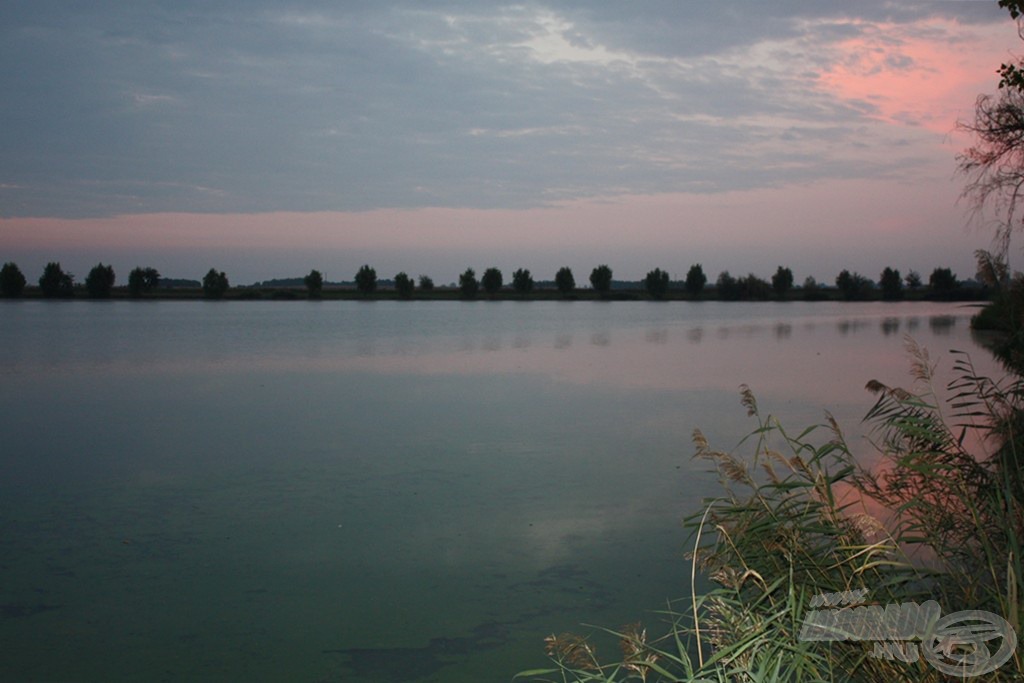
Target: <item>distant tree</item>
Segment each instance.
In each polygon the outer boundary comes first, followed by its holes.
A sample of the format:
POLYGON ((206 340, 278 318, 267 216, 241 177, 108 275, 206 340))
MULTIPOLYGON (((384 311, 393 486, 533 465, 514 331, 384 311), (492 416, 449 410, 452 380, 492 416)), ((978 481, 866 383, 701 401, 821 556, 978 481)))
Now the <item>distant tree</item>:
POLYGON ((933 296, 942 299, 949 299, 958 287, 959 283, 956 277, 952 272, 950 268, 935 268, 932 273, 929 280, 929 287, 933 296))
POLYGON ((804 281, 802 288, 802 292, 804 300, 811 301, 819 300, 825 297, 821 287, 813 276, 807 276, 804 281))
POLYGON ((555 283, 557 288, 562 295, 566 296, 572 292, 575 288, 575 282, 573 274, 570 268, 566 266, 562 266, 557 272, 555 278, 555 283))
POLYGON ((772 290, 769 282, 751 273, 737 281, 740 293, 740 298, 752 300, 765 300, 769 298, 772 290))
POLYGON ((880 276, 879 285, 882 291, 882 297, 886 300, 896 300, 902 298, 903 294, 903 280, 899 270, 887 266, 882 272, 880 276))
POLYGON ((514 271, 512 278, 513 289, 521 296, 525 296, 532 291, 534 283, 531 273, 528 269, 521 268, 514 271))
POLYGON ((476 277, 474 269, 468 267, 466 271, 459 276, 459 287, 463 298, 471 299, 476 297, 479 289, 479 283, 476 277))
POLYGON ((309 274, 304 277, 303 281, 307 289, 308 297, 312 299, 317 299, 321 297, 323 288, 323 277, 319 270, 312 269, 309 274))
POLYGON ((394 276, 394 285, 399 297, 403 299, 410 299, 414 293, 415 284, 414 280, 403 271, 394 276))
POLYGON ((481 278, 481 284, 488 295, 493 296, 500 290, 503 284, 503 276, 500 270, 495 267, 490 267, 485 270, 481 278))
POLYGON ((149 267, 144 268, 140 267, 136 267, 130 272, 128 280, 128 289, 131 296, 137 297, 158 287, 160 280, 160 274, 155 268, 149 267))
POLYGON ((434 284, 433 279, 426 275, 419 275, 419 286, 422 291, 427 292, 434 290, 434 284))
POLYGON ((86 288, 90 297, 95 298, 105 298, 109 296, 115 282, 115 274, 112 266, 99 263, 90 270, 85 282, 86 288))
POLYGON ((45 266, 44 271, 39 280, 39 286, 43 296, 50 298, 59 297, 69 297, 73 296, 74 289, 73 274, 64 272, 59 262, 50 262, 45 266))
POLYGON ((669 273, 658 268, 647 273, 644 282, 645 289, 652 298, 657 299, 663 299, 668 290, 670 279, 669 273))
POLYGON ((6 297, 17 297, 21 296, 26 285, 26 279, 17 265, 12 262, 7 262, 0 269, 0 294, 6 297))
POLYGON ((785 268, 780 265, 771 279, 771 284, 776 296, 781 299, 785 297, 792 287, 794 282, 794 278, 791 269, 785 268))
POLYGON ((836 285, 844 299, 848 300, 861 299, 866 297, 871 285, 870 281, 865 277, 855 272, 851 274, 848 270, 844 269, 836 278, 836 285))
POLYGON ((375 269, 368 265, 364 264, 358 271, 355 277, 355 281, 358 291, 367 297, 376 290, 377 284, 377 277, 375 269))
POLYGON ((698 263, 691 266, 686 276, 685 285, 686 290, 692 298, 700 295, 706 284, 707 278, 703 270, 702 265, 698 263))
POLYGON ((202 282, 202 286, 204 297, 210 299, 218 299, 223 297, 230 287, 228 279, 226 275, 223 271, 218 272, 215 268, 211 268, 203 278, 202 282))
POLYGON ((907 286, 912 292, 915 291, 922 286, 922 282, 920 274, 914 270, 910 270, 905 277, 905 282, 907 286))
POLYGON ((612 279, 612 269, 608 266, 603 264, 594 268, 591 273, 589 280, 594 290, 603 296, 609 291, 612 279))
POLYGON ((719 299, 726 300, 737 300, 740 296, 740 290, 738 280, 727 271, 722 271, 717 278, 716 285, 717 295, 719 299))

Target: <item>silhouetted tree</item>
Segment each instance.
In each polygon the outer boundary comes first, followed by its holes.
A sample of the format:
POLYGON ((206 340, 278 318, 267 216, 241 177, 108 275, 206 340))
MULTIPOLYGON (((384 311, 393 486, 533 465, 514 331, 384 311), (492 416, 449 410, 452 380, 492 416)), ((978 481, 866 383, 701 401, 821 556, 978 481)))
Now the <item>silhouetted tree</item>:
POLYGON ((589 280, 594 290, 603 296, 610 290, 612 275, 612 269, 608 266, 603 264, 594 268, 591 273, 589 280))
POLYGON ((90 297, 95 298, 105 298, 109 296, 115 282, 115 274, 112 266, 99 263, 90 270, 85 282, 86 288, 90 297))
POLYGON ((476 277, 474 269, 468 267, 459 277, 459 286, 461 293, 464 298, 471 299, 476 297, 479 289, 479 283, 476 277))
POLYGON ((21 296, 26 285, 26 279, 17 265, 12 262, 7 262, 0 269, 0 294, 6 297, 17 297, 21 296))
POLYGON ((695 297, 699 296, 703 290, 707 282, 707 278, 703 270, 702 265, 698 263, 691 266, 687 274, 685 282, 685 287, 690 296, 695 297))
POLYGON ((882 272, 880 276, 879 285, 882 291, 882 297, 886 300, 896 300, 902 298, 903 294, 903 280, 900 271, 887 266, 882 272))
POLYGON ((932 273, 929 280, 929 287, 933 296, 940 299, 946 299, 950 298, 959 285, 957 278, 952 272, 950 268, 935 268, 932 273))
POLYGON ((785 268, 780 265, 771 279, 771 284, 775 293, 778 298, 784 298, 791 289, 793 285, 794 279, 791 269, 785 268))
POLYGON ((728 271, 722 271, 717 278, 716 284, 717 296, 723 300, 737 300, 740 296, 740 291, 739 284, 736 278, 732 276, 728 271))
POLYGON ((738 284, 741 298, 753 300, 765 300, 769 298, 771 290, 770 284, 765 280, 751 273, 746 276, 739 279, 738 284))
POLYGON ((312 299, 316 299, 321 297, 323 288, 323 276, 317 269, 312 269, 309 274, 304 277, 303 281, 307 289, 308 297, 312 299))
POLYGON ((562 266, 557 272, 555 278, 555 283, 557 288, 562 295, 566 296, 572 292, 575 288, 575 282, 573 274, 570 268, 566 266, 562 266))
POLYGON ((358 291, 367 297, 376 290, 377 284, 377 277, 375 269, 365 263, 358 271, 355 277, 355 281, 358 291))
POLYGON ((669 273, 658 268, 647 273, 644 281, 645 289, 652 298, 657 299, 663 299, 668 290, 670 280, 669 273))
POLYGON ((920 274, 914 270, 910 270, 905 277, 905 282, 907 286, 912 292, 915 291, 922 286, 922 282, 920 274))
POLYGON ((492 267, 485 270, 481 278, 481 284, 488 295, 493 296, 500 290, 503 284, 503 277, 501 272, 497 267, 492 267))
POLYGON ((427 292, 434 290, 434 284, 433 279, 426 275, 419 275, 419 286, 422 291, 427 292))
POLYGON ((131 296, 137 297, 158 287, 160 278, 160 274, 155 268, 149 267, 144 268, 140 267, 135 267, 130 273, 128 279, 128 290, 131 296))
POLYGON ((218 272, 215 268, 211 268, 203 278, 202 282, 202 286, 204 297, 210 299, 218 299, 223 297, 230 287, 228 279, 226 275, 223 271, 218 272))
POLYGON ((861 299, 866 297, 870 287, 870 281, 865 277, 855 272, 851 274, 848 270, 844 269, 836 278, 836 285, 844 299, 848 300, 861 299))
POLYGON ((824 296, 822 289, 813 276, 807 276, 804 281, 802 288, 802 292, 804 300, 811 301, 821 300, 824 296))
POLYGON ((43 296, 50 298, 59 297, 69 297, 73 296, 74 289, 73 274, 64 272, 59 262, 50 262, 45 266, 44 271, 39 280, 39 286, 43 296))
POLYGON ((513 272, 512 281, 513 288, 519 295, 524 296, 531 293, 534 283, 530 270, 521 268, 513 272))
POLYGON ((415 285, 414 280, 403 271, 394 276, 394 285, 399 297, 403 299, 408 299, 412 297, 415 285))

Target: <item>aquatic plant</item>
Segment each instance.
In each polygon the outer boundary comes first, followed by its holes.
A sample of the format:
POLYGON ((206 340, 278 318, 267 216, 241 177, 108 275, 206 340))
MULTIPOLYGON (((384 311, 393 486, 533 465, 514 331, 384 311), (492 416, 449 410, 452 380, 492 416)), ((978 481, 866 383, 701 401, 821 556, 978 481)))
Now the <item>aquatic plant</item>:
MULTIPOLYGON (((518 678, 570 681, 844 681, 849 680, 940 681, 957 663, 978 662, 972 653, 936 639, 933 622, 910 627, 917 640, 815 638, 808 634, 816 608, 837 601, 868 600, 877 614, 890 615, 884 605, 911 605, 913 614, 926 614, 931 600, 951 610, 985 610, 1020 632, 1024 485, 1019 464, 1024 423, 1024 380, 1015 375, 999 382, 979 374, 966 354, 954 351, 953 380, 946 388, 950 398, 941 401, 933 385, 936 367, 926 351, 908 340, 914 391, 869 381, 868 388, 879 397, 865 418, 881 460, 870 470, 858 464, 835 420, 828 413, 823 424, 790 434, 773 416, 762 416, 750 388, 741 387, 741 403, 758 425, 731 453, 714 449, 698 429, 692 434, 697 456, 715 465, 722 492, 685 521, 693 533, 690 600, 673 602, 656 615, 661 635, 650 640, 640 625, 606 633, 619 637, 623 656, 605 664, 585 637, 566 633, 546 640, 553 668, 522 672, 518 678), (716 587, 696 595, 696 572, 707 575, 716 587)), ((1024 670, 1017 654, 988 674, 987 680, 1019 680, 1024 670)))

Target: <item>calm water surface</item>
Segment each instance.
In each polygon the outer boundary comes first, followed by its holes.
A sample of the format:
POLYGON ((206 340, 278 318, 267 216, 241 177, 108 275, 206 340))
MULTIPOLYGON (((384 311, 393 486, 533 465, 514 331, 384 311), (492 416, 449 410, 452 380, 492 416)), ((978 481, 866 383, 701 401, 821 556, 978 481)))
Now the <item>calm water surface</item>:
POLYGON ((863 388, 867 379, 909 385, 903 335, 913 335, 948 369, 948 349, 970 350, 982 369, 997 370, 969 333, 970 309, 941 304, 482 302, 2 302, 0 319, 0 681, 503 681, 519 670, 545 665, 542 636, 591 624, 655 623, 666 599, 687 596, 689 571, 680 521, 716 490, 706 463, 691 461, 690 432, 699 425, 717 447, 730 448, 754 426, 738 403, 738 384, 749 383, 763 408, 796 428, 819 422, 827 407, 862 449, 860 419, 873 402, 863 388))

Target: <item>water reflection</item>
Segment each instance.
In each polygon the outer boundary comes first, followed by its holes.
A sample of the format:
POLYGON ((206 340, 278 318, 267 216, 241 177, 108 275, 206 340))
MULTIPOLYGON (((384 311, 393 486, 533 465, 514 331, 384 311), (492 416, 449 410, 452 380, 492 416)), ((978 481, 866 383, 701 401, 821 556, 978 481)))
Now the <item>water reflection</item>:
POLYGON ((790 337, 792 333, 792 325, 788 323, 779 323, 774 327, 775 333, 775 338, 779 340, 786 339, 790 337))
POLYGON ((696 327, 689 330, 687 334, 687 338, 690 342, 699 344, 703 337, 703 328, 699 327, 696 327))
POLYGON ((949 315, 929 316, 929 327, 933 334, 945 336, 949 334, 951 330, 956 324, 956 317, 949 315))
POLYGON ((662 328, 660 329, 651 329, 646 332, 645 337, 647 343, 663 345, 667 343, 669 338, 669 334, 667 329, 662 328))
POLYGON ((573 342, 573 335, 569 334, 560 334, 555 337, 554 347, 555 349, 562 350, 570 348, 573 342))
POLYGON ((888 317, 881 321, 880 326, 881 331, 885 336, 889 336, 898 332, 900 327, 900 318, 888 317))
POLYGON ((610 334, 607 332, 596 332, 591 335, 590 341, 591 345, 601 347, 607 347, 610 343, 610 334))

